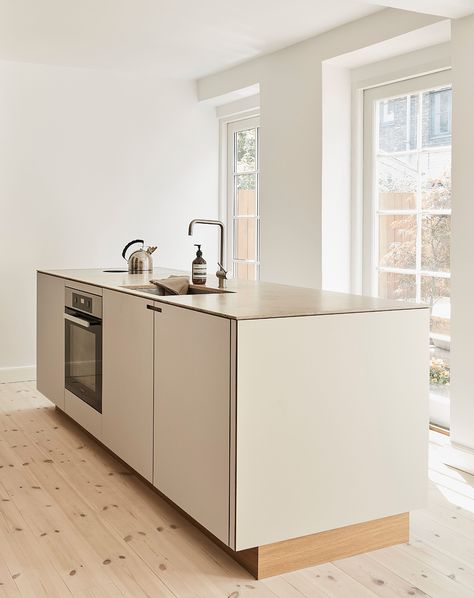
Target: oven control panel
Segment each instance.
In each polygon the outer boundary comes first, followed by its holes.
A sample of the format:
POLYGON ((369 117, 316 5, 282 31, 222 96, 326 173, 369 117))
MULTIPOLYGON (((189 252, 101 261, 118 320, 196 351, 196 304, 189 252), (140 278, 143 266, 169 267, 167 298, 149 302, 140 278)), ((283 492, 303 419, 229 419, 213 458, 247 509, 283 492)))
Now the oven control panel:
POLYGON ((102 319, 102 297, 91 293, 84 292, 81 290, 69 287, 65 287, 65 307, 86 314, 88 314, 98 319, 102 319))
POLYGON ((78 309, 84 312, 92 313, 92 297, 82 295, 78 293, 72 292, 72 300, 73 308, 78 309))

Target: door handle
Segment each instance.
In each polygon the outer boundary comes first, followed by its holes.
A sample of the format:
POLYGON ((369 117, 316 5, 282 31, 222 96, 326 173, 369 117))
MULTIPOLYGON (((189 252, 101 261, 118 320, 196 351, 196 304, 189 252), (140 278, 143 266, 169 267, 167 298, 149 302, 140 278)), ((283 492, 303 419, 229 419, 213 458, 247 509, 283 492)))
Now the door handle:
POLYGON ((83 327, 88 328, 92 325, 91 324, 90 322, 81 318, 65 313, 64 316, 65 319, 70 321, 83 327))
POLYGON ((151 305, 146 305, 147 309, 158 312, 162 312, 162 308, 153 306, 151 305))

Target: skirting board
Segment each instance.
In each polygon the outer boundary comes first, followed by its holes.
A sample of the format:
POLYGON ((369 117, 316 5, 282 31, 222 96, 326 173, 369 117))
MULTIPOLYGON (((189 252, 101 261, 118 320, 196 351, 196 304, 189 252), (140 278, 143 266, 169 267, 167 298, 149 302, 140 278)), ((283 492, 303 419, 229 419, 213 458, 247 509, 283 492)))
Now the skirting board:
POLYGON ((401 514, 387 517, 284 541, 237 552, 231 552, 232 556, 257 579, 278 575, 304 568, 321 564, 390 546, 409 542, 409 513, 401 514))
POLYGON ((468 447, 451 442, 451 444, 445 447, 443 451, 443 462, 447 465, 468 473, 474 475, 474 450, 468 447))
POLYGON ((5 368, 0 368, 0 383, 22 382, 31 381, 36 379, 36 366, 25 366, 21 367, 5 368))

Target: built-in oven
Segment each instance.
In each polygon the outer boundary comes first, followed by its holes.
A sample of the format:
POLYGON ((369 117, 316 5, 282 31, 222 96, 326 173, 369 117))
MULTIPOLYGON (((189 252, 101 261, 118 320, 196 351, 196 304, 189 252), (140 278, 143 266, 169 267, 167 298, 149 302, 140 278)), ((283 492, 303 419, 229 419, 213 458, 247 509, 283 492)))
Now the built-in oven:
POLYGON ((102 297, 97 295, 66 287, 65 292, 65 310, 64 314, 65 330, 65 389, 79 398, 100 413, 102 412, 102 297))

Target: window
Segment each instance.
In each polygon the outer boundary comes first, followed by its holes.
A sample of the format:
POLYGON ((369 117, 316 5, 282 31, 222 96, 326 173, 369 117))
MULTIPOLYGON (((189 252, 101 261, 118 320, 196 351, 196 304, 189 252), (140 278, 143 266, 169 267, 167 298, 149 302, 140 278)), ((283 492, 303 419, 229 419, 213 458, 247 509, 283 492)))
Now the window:
POLYGON ((393 101, 389 100, 390 101, 383 101, 381 104, 380 117, 381 115, 381 124, 390 124, 394 123, 395 118, 393 101))
POLYGON ((229 253, 231 257, 233 274, 235 278, 251 280, 259 279, 260 259, 260 226, 259 203, 259 130, 259 123, 257 118, 250 118, 227 124, 228 154, 227 185, 227 217, 229 236, 229 253))
POLYGON ((452 96, 452 90, 450 88, 431 92, 430 93, 430 136, 432 140, 438 137, 450 137, 451 133, 452 96))
MULTIPOLYGON (((431 358, 430 378, 432 401, 448 403, 450 372, 450 255, 451 231, 451 86, 416 89, 434 80, 427 76, 414 81, 390 85, 366 92, 365 109, 367 118, 372 115, 364 133, 366 182, 365 187, 365 205, 370 211, 366 220, 366 264, 366 292, 389 299, 423 302, 431 306, 430 348, 431 358), (384 118, 388 101, 394 108, 394 121, 388 129, 384 118), (404 92, 392 96, 388 95, 398 89, 404 92)), ((439 404, 433 404, 432 421, 445 427, 449 426, 449 410, 440 417, 439 404)), ((438 74, 439 78, 446 78, 446 74, 438 74)))

